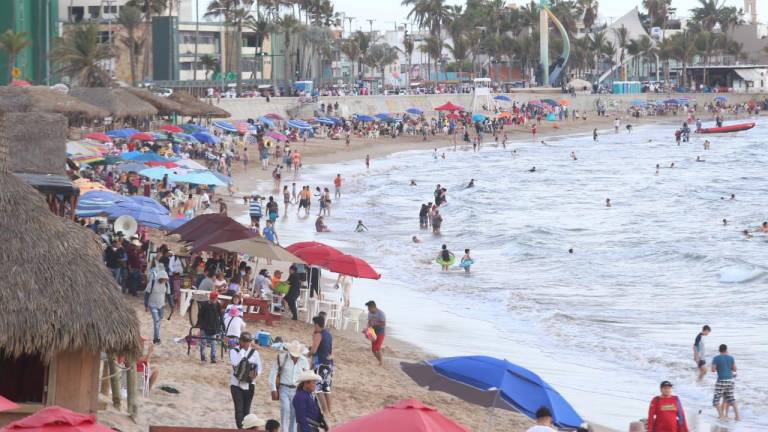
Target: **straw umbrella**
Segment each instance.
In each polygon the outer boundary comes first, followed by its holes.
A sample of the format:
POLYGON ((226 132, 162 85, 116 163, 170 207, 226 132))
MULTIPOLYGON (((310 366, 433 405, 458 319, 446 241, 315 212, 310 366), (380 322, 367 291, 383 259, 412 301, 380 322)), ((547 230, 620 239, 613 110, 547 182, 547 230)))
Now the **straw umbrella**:
POLYGON ((123 89, 103 88, 88 88, 79 87, 71 89, 69 95, 106 110, 113 116, 115 120, 124 119, 146 119, 157 114, 158 110, 154 106, 123 89))
POLYGON ((44 86, 33 86, 24 88, 12 87, 0 87, 0 97, 4 98, 14 94, 23 95, 29 98, 29 107, 20 111, 33 111, 55 113, 63 114, 71 120, 80 118, 91 120, 99 120, 111 115, 108 111, 63 93, 44 86))
POLYGON ((123 89, 125 90, 133 95, 154 106, 158 110, 158 114, 165 116, 176 114, 180 114, 185 115, 186 108, 175 101, 165 97, 158 96, 145 89, 130 87, 123 89))
POLYGON ((229 112, 215 106, 199 100, 187 92, 179 91, 174 91, 174 93, 169 96, 169 98, 181 104, 187 108, 190 113, 194 111, 194 114, 186 114, 186 115, 219 118, 228 118, 232 116, 229 112))

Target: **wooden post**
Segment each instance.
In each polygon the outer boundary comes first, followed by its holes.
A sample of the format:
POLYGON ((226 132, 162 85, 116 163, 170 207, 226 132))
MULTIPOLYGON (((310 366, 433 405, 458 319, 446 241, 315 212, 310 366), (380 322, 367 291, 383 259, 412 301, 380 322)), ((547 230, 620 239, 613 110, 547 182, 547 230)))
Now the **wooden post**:
POLYGON ((117 365, 115 359, 113 355, 109 355, 109 361, 108 359, 109 368, 109 372, 113 405, 120 410, 121 406, 120 381, 120 377, 117 369, 117 365))
POLYGON ((109 359, 102 361, 102 369, 100 387, 100 393, 105 396, 109 396, 109 382, 106 378, 110 376, 109 369, 109 359))
POLYGON ((135 421, 137 413, 136 395, 137 387, 136 361, 132 358, 128 358, 127 361, 130 367, 127 371, 127 407, 129 416, 135 421))

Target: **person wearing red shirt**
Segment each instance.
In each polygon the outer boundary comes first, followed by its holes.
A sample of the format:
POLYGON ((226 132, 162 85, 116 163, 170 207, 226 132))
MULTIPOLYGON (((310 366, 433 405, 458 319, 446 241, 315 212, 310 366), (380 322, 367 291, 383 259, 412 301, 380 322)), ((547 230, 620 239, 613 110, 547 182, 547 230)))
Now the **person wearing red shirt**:
POLYGON ((660 385, 661 395, 653 398, 649 406, 648 421, 648 432, 688 432, 687 424, 681 402, 678 397, 672 394, 673 384, 668 381, 663 381, 660 385))

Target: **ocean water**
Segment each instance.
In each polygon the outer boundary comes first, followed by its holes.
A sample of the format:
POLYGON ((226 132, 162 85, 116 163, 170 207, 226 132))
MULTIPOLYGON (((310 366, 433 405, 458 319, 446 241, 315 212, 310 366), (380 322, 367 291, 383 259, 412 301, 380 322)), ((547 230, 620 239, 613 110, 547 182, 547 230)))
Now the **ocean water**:
MULTIPOLYGON (((636 127, 633 133, 602 131, 596 144, 591 136, 572 136, 512 143, 504 150, 486 144, 478 154, 466 149, 441 148, 447 158, 434 159, 431 151, 410 151, 375 160, 367 171, 362 161, 308 167, 296 183, 331 187, 336 172, 346 178, 342 198, 334 201, 328 224, 332 233, 313 233, 314 218, 297 218, 293 207, 277 226, 283 244, 315 238, 367 259, 384 275, 380 281, 356 280, 351 296, 355 306, 374 298, 388 316, 391 335, 413 343, 438 356, 480 354, 502 357, 533 370, 564 394, 583 417, 618 430, 627 430, 629 422, 646 417, 648 401, 657 394, 659 381, 672 380, 696 431, 768 431, 768 260, 768 235, 757 233, 752 241, 743 240, 740 230, 755 228, 768 217, 766 207, 768 152, 765 132, 768 122, 759 119, 757 129, 730 135, 710 136, 711 150, 703 150, 703 137, 693 135, 690 143, 675 145, 673 124, 636 127), (704 323, 714 330, 705 340, 710 360, 720 343, 727 343, 739 369, 736 392, 743 422, 717 421, 711 404, 714 376, 697 383, 692 356, 692 341, 704 323), (421 203, 431 201, 437 183, 448 189, 441 237, 419 229, 418 214, 421 203), (443 243, 459 257, 469 247, 476 262, 469 276, 457 270, 442 273, 433 260, 443 243), (363 234, 353 232, 358 219, 371 229, 363 234), (413 234, 424 240, 420 245, 410 241, 413 234), (474 177, 476 188, 464 187, 474 177), (605 199, 610 198, 614 206, 606 208, 605 199), (579 160, 569 159, 573 150, 579 160)), ((253 186, 266 192, 271 185, 253 186)))

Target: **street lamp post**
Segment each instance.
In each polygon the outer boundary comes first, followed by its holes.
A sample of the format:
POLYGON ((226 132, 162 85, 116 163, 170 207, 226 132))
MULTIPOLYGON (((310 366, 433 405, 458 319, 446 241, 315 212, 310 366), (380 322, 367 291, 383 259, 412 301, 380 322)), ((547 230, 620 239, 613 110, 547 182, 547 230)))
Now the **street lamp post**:
POLYGON ((199 31, 199 0, 196 0, 195 3, 196 12, 195 14, 196 18, 195 29, 195 36, 194 53, 193 76, 193 82, 197 80, 198 56, 199 31))

